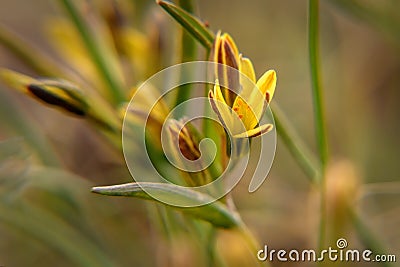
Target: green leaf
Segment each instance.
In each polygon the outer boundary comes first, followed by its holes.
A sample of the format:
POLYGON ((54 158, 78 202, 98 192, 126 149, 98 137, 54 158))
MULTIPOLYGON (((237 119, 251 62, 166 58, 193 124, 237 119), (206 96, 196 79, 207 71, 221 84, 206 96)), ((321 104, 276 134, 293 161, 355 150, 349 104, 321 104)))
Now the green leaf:
POLYGON ((195 38, 207 49, 211 49, 214 38, 214 34, 198 19, 193 16, 181 8, 167 1, 157 0, 157 4, 161 6, 165 10, 179 23, 195 38))
MULTIPOLYGON (((146 193, 147 191, 152 195, 170 199, 174 202, 179 201, 184 203, 188 203, 192 205, 203 203, 205 199, 212 199, 209 195, 202 194, 191 189, 179 187, 171 184, 142 182, 140 183, 130 183, 118 185, 96 187, 92 188, 92 192, 104 195, 117 196, 136 197, 149 200, 158 201, 146 193)), ((217 227, 230 228, 241 225, 241 221, 237 215, 228 210, 226 206, 220 202, 215 201, 201 207, 188 208, 166 205, 179 210, 187 214, 209 222, 217 227)))

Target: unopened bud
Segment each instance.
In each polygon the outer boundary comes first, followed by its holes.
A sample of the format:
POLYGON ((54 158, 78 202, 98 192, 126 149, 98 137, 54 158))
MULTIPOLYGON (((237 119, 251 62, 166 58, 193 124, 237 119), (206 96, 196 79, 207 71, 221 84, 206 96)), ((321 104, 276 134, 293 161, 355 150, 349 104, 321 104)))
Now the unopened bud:
MULTIPOLYGON (((173 140, 173 141, 177 141, 179 148, 180 151, 185 158, 192 161, 199 159, 201 155, 197 142, 194 140, 193 136, 188 129, 184 124, 182 121, 181 121, 174 120, 170 122, 169 130, 170 129, 171 136, 173 140)), ((175 143, 177 142, 172 142, 175 143)))
POLYGON ((239 75, 239 54, 236 45, 230 35, 226 33, 222 34, 219 32, 215 38, 215 39, 211 53, 211 61, 220 64, 216 67, 215 74, 217 79, 219 80, 225 101, 230 106, 232 106, 236 97, 239 92, 240 88, 239 75))
POLYGON ((85 116, 86 114, 87 106, 86 102, 78 100, 70 95, 68 88, 64 88, 50 85, 40 84, 29 84, 27 87, 28 91, 34 96, 44 102, 51 105, 59 107, 65 111, 80 116, 85 116))
POLYGON ((183 176, 187 185, 192 186, 199 186, 207 184, 212 181, 213 178, 207 167, 210 165, 213 159, 206 153, 202 154, 199 148, 199 142, 200 138, 195 128, 190 123, 186 123, 172 119, 169 122, 168 130, 169 128, 170 146, 169 152, 167 152, 167 156, 171 162, 183 172, 183 176))
POLYGON ((79 116, 85 116, 88 109, 88 105, 82 92, 74 85, 64 80, 48 79, 35 79, 30 77, 10 70, 5 69, 0 71, 0 76, 3 81, 12 88, 16 89, 50 105, 55 106, 66 112, 79 116))

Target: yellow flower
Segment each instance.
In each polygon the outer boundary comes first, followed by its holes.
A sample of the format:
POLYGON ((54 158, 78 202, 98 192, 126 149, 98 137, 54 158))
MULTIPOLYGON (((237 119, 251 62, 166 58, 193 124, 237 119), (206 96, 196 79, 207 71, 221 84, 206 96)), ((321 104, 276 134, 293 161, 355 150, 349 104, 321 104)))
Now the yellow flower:
POLYGON ((267 132, 273 128, 273 124, 266 124, 259 126, 259 122, 263 114, 266 104, 272 100, 276 85, 276 72, 273 70, 266 71, 257 81, 252 63, 249 59, 242 56, 239 52, 232 38, 225 32, 222 36, 219 32, 215 39, 211 56, 213 62, 222 64, 215 68, 217 79, 213 90, 209 92, 209 96, 211 105, 221 121, 229 132, 234 138, 248 138, 258 136, 267 132))

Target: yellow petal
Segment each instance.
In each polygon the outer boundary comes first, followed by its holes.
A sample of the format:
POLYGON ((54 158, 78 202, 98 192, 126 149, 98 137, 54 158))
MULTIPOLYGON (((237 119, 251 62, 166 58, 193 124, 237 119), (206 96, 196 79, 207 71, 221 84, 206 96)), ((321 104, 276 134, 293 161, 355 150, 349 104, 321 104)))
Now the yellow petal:
MULTIPOLYGON (((235 100, 232 108, 233 110, 237 116, 241 121, 242 122, 238 122, 243 124, 246 130, 248 130, 252 129, 258 124, 258 120, 254 112, 253 107, 250 106, 248 102, 245 101, 242 97, 238 96, 235 100)), ((239 129, 239 127, 243 128, 243 126, 241 125, 236 127, 235 128, 235 129, 239 129)), ((236 125, 237 124, 235 121, 235 127, 236 125)))
POLYGON ((227 104, 224 98, 219 84, 219 80, 216 80, 214 87, 214 93, 216 100, 218 100, 222 104, 227 105, 227 104))
MULTIPOLYGON (((274 70, 269 70, 258 80, 257 85, 247 79, 242 77, 242 91, 240 92, 240 96, 247 104, 246 108, 252 110, 252 112, 247 112, 248 119, 244 122, 248 130, 253 128, 257 125, 259 121, 262 116, 264 109, 266 105, 265 101, 269 102, 272 98, 275 89, 276 83, 276 74, 274 70)), ((255 80, 254 69, 250 60, 241 56, 241 68, 242 73, 250 77, 255 80)), ((245 107, 237 107, 234 102, 233 108, 239 108, 240 115, 246 112, 242 109, 245 107)))
MULTIPOLYGON (((213 62, 218 63, 218 54, 221 44, 221 33, 219 30, 214 40, 213 46, 212 48, 210 57, 213 62)), ((216 74, 218 70, 216 68, 216 74)))
POLYGON ((231 46, 231 44, 226 40, 222 40, 221 46, 220 48, 222 53, 222 57, 219 62, 223 64, 231 67, 235 69, 238 69, 239 67, 239 56, 235 50, 236 48, 231 46))
POLYGON ((268 132, 272 130, 273 129, 273 125, 271 124, 265 124, 253 129, 249 130, 240 134, 234 135, 233 138, 250 138, 254 137, 259 136, 268 132))
POLYGON ((240 65, 239 70, 241 73, 242 74, 246 75, 251 81, 255 83, 256 82, 256 78, 253 66, 251 61, 247 58, 240 55, 240 65))
POLYGON ((263 74, 261 78, 257 81, 257 86, 263 95, 265 95, 265 98, 268 103, 271 101, 274 94, 277 79, 276 76, 276 72, 273 70, 269 70, 263 74))
POLYGON ((228 131, 232 132, 232 122, 231 118, 232 116, 230 108, 226 103, 222 95, 222 93, 217 79, 215 86, 214 84, 214 91, 210 91, 209 93, 209 97, 212 108, 219 118, 221 122, 225 127, 228 131))
POLYGON ((270 102, 274 93, 276 84, 276 74, 274 70, 269 70, 257 81, 257 85, 255 86, 249 83, 243 85, 243 89, 240 95, 246 102, 252 111, 253 113, 247 116, 254 117, 256 118, 251 118, 251 123, 245 125, 247 129, 251 129, 255 127, 258 123, 262 116, 264 109, 266 105, 265 101, 270 102))
POLYGON ((215 66, 215 74, 220 83, 222 93, 227 104, 231 107, 233 103, 236 96, 240 89, 240 81, 239 76, 237 71, 240 65, 239 58, 238 50, 232 38, 226 33, 221 35, 221 32, 218 32, 215 38, 211 52, 210 59, 214 62, 219 64, 215 66))
POLYGON ((220 51, 220 57, 218 62, 224 65, 219 67, 220 72, 218 74, 218 78, 220 78, 221 85, 223 88, 222 90, 225 100, 229 106, 232 106, 237 93, 239 93, 240 85, 240 79, 238 71, 239 67, 239 57, 237 53, 237 49, 236 46, 232 46, 232 44, 229 38, 221 38, 222 40, 220 51))
POLYGON ((234 41, 233 42, 233 38, 227 33, 224 33, 221 38, 227 42, 232 49, 236 57, 239 57, 239 54, 238 49, 234 41))

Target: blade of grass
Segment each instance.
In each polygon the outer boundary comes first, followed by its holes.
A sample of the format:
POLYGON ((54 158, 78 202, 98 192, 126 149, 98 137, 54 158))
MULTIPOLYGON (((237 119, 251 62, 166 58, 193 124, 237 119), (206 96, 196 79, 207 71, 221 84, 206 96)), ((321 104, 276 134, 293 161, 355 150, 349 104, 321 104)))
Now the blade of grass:
MULTIPOLYGON (((182 51, 181 58, 181 62, 185 62, 195 60, 197 52, 196 47, 196 41, 188 32, 183 29, 182 28, 181 41, 181 47, 182 51)), ((180 0, 179 3, 183 10, 184 10, 190 14, 194 12, 194 9, 192 0, 180 0)))
POLYGON ((316 163, 317 161, 313 156, 311 152, 304 146, 302 142, 277 104, 273 102, 273 107, 272 109, 277 130, 278 134, 281 138, 296 161, 312 183, 317 183, 319 169, 316 163))
POLYGON ((320 72, 319 45, 319 0, 309 0, 309 31, 308 33, 310 69, 313 100, 314 114, 316 135, 320 161, 321 170, 319 179, 320 185, 320 214, 319 235, 318 246, 320 250, 324 247, 325 242, 326 222, 326 188, 324 176, 325 176, 325 169, 328 157, 328 147, 326 131, 323 100, 320 72))
POLYGON ((157 4, 159 5, 168 13, 192 35, 196 39, 207 49, 211 49, 212 43, 213 43, 214 35, 203 23, 186 11, 170 2, 161 0, 157 0, 157 4))
POLYGON ((0 43, 11 52, 19 59, 26 64, 33 70, 39 74, 45 76, 60 76, 61 71, 58 66, 39 50, 31 45, 26 41, 22 39, 18 36, 4 27, 5 26, 0 25, 0 43))
MULTIPOLYGON (((187 32, 182 29, 181 36, 181 46, 180 44, 181 52, 181 62, 186 62, 195 60, 197 52, 196 48, 197 48, 195 39, 187 32)), ((175 106, 180 104, 189 99, 191 90, 193 87, 192 83, 191 84, 183 85, 178 88, 177 93, 177 97, 175 102, 175 106)), ((193 12, 193 6, 191 0, 180 0, 179 2, 183 9, 189 13, 193 12)), ((178 116, 183 116, 184 108, 180 108, 178 116)), ((181 75, 193 75, 190 73, 181 73, 181 75)))
POLYGON ((269 261, 268 260, 263 262, 258 259, 256 255, 259 250, 261 246, 257 239, 254 236, 248 227, 243 223, 238 227, 239 232, 245 241, 248 247, 254 256, 256 262, 258 266, 270 267, 269 261))
POLYGON ((311 76, 311 80, 313 100, 315 122, 316 128, 316 133, 319 155, 322 167, 323 168, 325 167, 327 162, 328 156, 328 147, 326 130, 325 119, 324 121, 325 115, 321 82, 319 50, 319 0, 310 0, 309 5, 309 56, 311 76))
POLYGON ((102 54, 101 50, 94 36, 86 23, 84 18, 75 5, 72 0, 60 0, 60 2, 64 8, 67 12, 71 20, 80 34, 83 41, 91 58, 96 65, 99 72, 103 78, 109 89, 110 95, 113 99, 111 99, 114 104, 119 104, 125 100, 123 86, 121 81, 115 76, 107 63, 106 58, 102 54))

